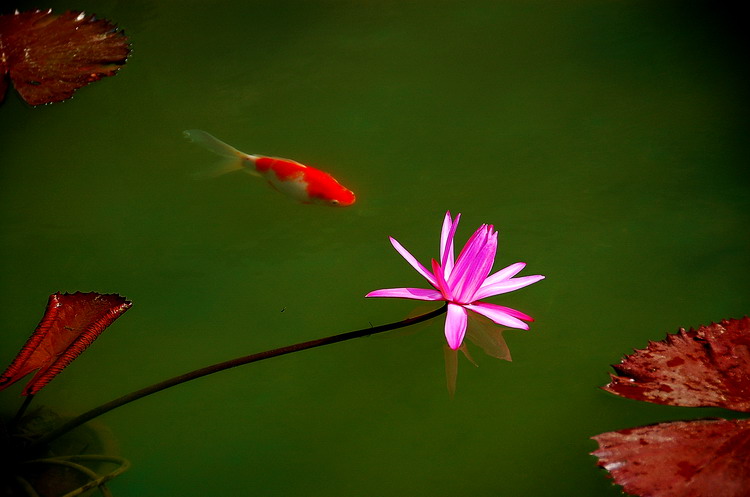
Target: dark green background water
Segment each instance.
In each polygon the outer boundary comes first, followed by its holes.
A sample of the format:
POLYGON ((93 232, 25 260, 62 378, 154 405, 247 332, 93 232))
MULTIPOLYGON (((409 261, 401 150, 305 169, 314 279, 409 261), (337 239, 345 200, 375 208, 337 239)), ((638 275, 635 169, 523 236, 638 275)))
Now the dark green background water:
MULTIPOLYGON (((597 447, 588 437, 601 432, 665 420, 732 415, 723 411, 663 407, 616 398, 596 389, 607 382, 608 365, 628 352, 677 329, 745 315, 750 307, 750 206, 747 163, 747 61, 732 13, 697 2, 301 2, 97 1, 47 2, 44 7, 85 9, 117 22, 131 38, 134 53, 120 74, 80 90, 70 102, 30 109, 12 92, 0 109, 0 261, 0 364, 9 362, 37 323, 50 292, 78 290, 121 293, 136 305, 34 400, 75 413, 164 378, 225 359, 330 334, 402 319, 419 305, 408 301, 363 299, 368 290, 394 286, 422 286, 421 278, 391 249, 386 237, 392 234, 424 262, 435 256, 443 212, 463 212, 460 243, 481 223, 494 223, 501 232, 497 266, 525 260, 528 274, 545 274, 546 281, 491 301, 516 307, 536 317, 531 330, 505 333, 515 361, 502 363, 473 348, 479 369, 461 358, 456 399, 446 393, 442 353, 442 318, 419 331, 353 341, 237 369, 167 391, 103 416, 134 468, 111 484, 114 495, 427 496, 619 496, 588 454, 597 447), (245 174, 197 182, 190 175, 211 165, 213 157, 182 139, 182 129, 203 128, 247 152, 288 157, 327 169, 359 195, 355 207, 336 209, 295 204, 245 174)), ((19 406, 22 383, 0 394, 4 411, 19 406)))

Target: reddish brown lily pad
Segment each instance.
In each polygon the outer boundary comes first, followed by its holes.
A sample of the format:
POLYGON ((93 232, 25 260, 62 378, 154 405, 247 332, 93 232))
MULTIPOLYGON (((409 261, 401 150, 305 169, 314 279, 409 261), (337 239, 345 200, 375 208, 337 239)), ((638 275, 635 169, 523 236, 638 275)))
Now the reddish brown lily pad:
POLYGON ((4 99, 9 77, 22 98, 32 106, 64 100, 71 97, 76 90, 104 77, 114 75, 125 62, 130 51, 127 37, 110 22, 81 12, 71 11, 58 15, 53 15, 51 10, 42 11, 38 10, 0 16, 0 103, 4 99))
POLYGON ((133 305, 124 298, 115 294, 82 293, 77 292, 73 294, 63 294, 57 293, 50 296, 44 316, 34 332, 6 370, 0 377, 0 390, 4 389, 33 371, 38 370, 23 391, 23 395, 32 395, 36 393, 48 383, 89 346, 111 323, 133 305))
POLYGON ((599 458, 598 464, 608 470, 616 483, 629 493, 646 497, 747 497, 750 492, 750 420, 732 420, 717 419, 665 423, 605 433, 593 437, 599 444, 600 448, 592 454, 599 458))
POLYGON ((750 413, 750 318, 746 317, 742 319, 725 320, 720 323, 689 330, 680 329, 678 333, 670 335, 663 341, 649 343, 646 349, 636 350, 634 354, 624 357, 620 364, 612 366, 619 375, 611 375, 611 381, 604 389, 614 394, 633 399, 661 404, 681 406, 715 406, 750 413))

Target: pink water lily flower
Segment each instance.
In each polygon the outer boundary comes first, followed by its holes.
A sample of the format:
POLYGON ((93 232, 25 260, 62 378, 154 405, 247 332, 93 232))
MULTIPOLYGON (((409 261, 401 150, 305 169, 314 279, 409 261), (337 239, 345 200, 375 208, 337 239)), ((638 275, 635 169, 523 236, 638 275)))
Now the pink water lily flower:
POLYGON ((459 254, 458 258, 454 260, 454 238, 460 217, 459 213, 453 221, 450 212, 447 212, 442 227, 440 246, 440 261, 431 260, 432 272, 426 268, 397 241, 389 236, 392 245, 410 265, 430 283, 433 289, 411 288, 395 288, 378 290, 368 293, 365 297, 387 297, 434 301, 446 301, 448 305, 445 326, 445 335, 450 348, 456 350, 460 348, 467 330, 468 310, 488 318, 498 325, 526 330, 530 327, 523 321, 534 321, 531 316, 511 308, 481 301, 486 298, 514 291, 544 279, 543 275, 536 275, 513 278, 527 265, 522 262, 515 263, 490 275, 497 249, 497 233, 492 225, 483 225, 473 234, 459 254))

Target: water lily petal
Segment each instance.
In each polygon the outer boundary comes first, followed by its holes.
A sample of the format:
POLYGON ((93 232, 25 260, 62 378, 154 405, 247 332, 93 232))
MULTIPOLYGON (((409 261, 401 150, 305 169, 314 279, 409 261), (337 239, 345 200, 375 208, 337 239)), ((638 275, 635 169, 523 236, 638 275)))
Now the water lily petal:
POLYGON ((519 262, 504 268, 489 276, 485 281, 484 286, 494 284, 511 278, 520 272, 527 264, 523 262, 519 262))
POLYGON ((454 244, 453 242, 455 234, 460 218, 460 212, 456 217, 455 221, 451 221, 450 212, 448 211, 444 220, 441 234, 440 253, 440 260, 444 273, 443 272, 445 278, 449 277, 454 265, 454 244))
POLYGON ((437 283, 434 276, 413 256, 396 240, 390 236, 389 238, 393 246, 405 260, 431 284, 437 288, 437 283))
POLYGON ((486 243, 488 235, 488 225, 482 225, 475 231, 464 246, 456 260, 454 270, 451 274, 451 278, 447 281, 452 285, 467 269, 473 262, 477 254, 486 243))
POLYGON ((453 227, 453 222, 451 216, 450 211, 447 211, 442 225, 440 243, 439 250, 440 248, 440 260, 442 265, 445 261, 446 249, 452 246, 452 238, 450 235, 451 230, 453 227))
POLYGON ((483 244, 475 243, 479 247, 478 251, 474 253, 473 259, 469 259, 468 255, 464 259, 457 262, 454 273, 449 281, 453 297, 460 303, 467 303, 475 300, 474 295, 481 286, 492 268, 497 248, 497 233, 491 231, 491 227, 487 227, 487 235, 483 244))
POLYGON ((439 291, 432 289, 408 288, 391 288, 389 289, 382 289, 373 291, 367 294, 365 297, 383 297, 404 298, 408 299, 433 301, 438 300, 444 300, 443 295, 439 291))
POLYGON ((466 332, 467 322, 467 312, 462 306, 454 304, 448 304, 445 326, 445 334, 448 344, 451 349, 456 350, 460 347, 466 332))
POLYGON ((441 291, 443 296, 444 296, 445 300, 452 300, 453 298, 449 287, 446 281, 443 276, 443 271, 440 266, 435 259, 431 259, 431 261, 433 272, 436 278, 437 285, 437 289, 441 291))
POLYGON ((497 324, 513 328, 528 330, 529 326, 521 320, 533 321, 533 318, 517 310, 506 307, 484 302, 478 302, 476 303, 463 306, 467 309, 478 313, 490 319, 497 324))
MULTIPOLYGON (((515 309, 503 306, 496 306, 501 308, 510 315, 519 319, 531 322, 535 321, 533 317, 515 309)), ((479 304, 486 304, 481 302, 476 303, 479 304)), ((487 303, 489 306, 495 305, 487 303)))
POLYGON ((488 285, 486 281, 475 294, 473 299, 478 300, 497 295, 514 291, 544 279, 545 277, 541 275, 534 275, 517 278, 515 278, 488 285))

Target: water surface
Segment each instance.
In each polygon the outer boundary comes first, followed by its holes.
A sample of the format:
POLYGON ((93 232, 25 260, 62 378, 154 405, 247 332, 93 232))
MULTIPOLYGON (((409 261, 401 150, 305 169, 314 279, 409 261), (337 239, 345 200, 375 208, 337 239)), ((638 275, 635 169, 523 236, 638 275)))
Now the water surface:
MULTIPOLYGON (((363 299, 368 290, 422 284, 419 276, 391 249, 386 236, 393 235, 425 263, 435 256, 444 211, 462 212, 461 244, 480 223, 492 223, 501 231, 498 267, 525 260, 528 274, 546 274, 545 282, 491 301, 518 308, 536 317, 531 330, 505 333, 514 362, 497 361, 472 348, 480 368, 460 360, 457 396, 451 401, 444 384, 441 319, 415 332, 362 339, 230 371, 167 391, 103 416, 134 467, 110 485, 117 497, 152 495, 405 496, 620 496, 594 464, 592 434, 665 420, 732 415, 723 411, 663 407, 618 399, 597 389, 620 356, 678 329, 746 315, 750 301, 750 201, 747 192, 747 71, 731 19, 698 2, 507 2, 134 2, 80 0, 75 3, 47 2, 54 10, 84 9, 117 22, 131 38, 134 53, 120 74, 80 90, 70 102, 30 109, 13 93, 0 108, 1 262, 0 363, 8 363, 36 324, 49 294, 58 291, 117 292, 136 305, 34 401, 76 413, 158 380, 221 360, 321 336, 401 319, 415 310, 413 302, 363 299), (243 174, 196 182, 191 175, 213 164, 211 155, 182 140, 182 129, 203 128, 246 152, 294 158, 329 171, 357 193, 359 203, 344 209, 299 205, 243 174)), ((12 411, 19 403, 20 384, 0 394, 3 410, 12 411)))

